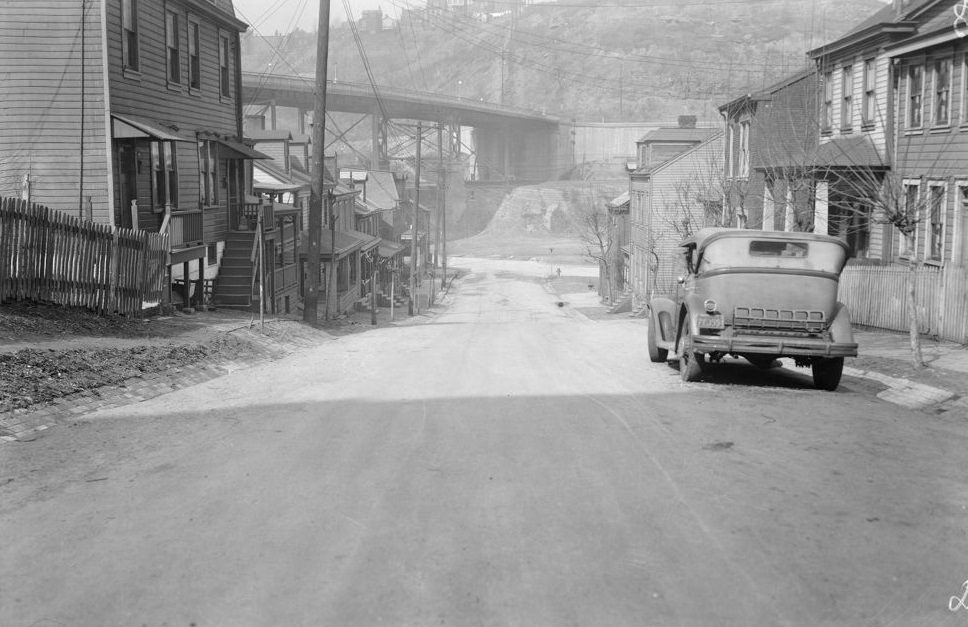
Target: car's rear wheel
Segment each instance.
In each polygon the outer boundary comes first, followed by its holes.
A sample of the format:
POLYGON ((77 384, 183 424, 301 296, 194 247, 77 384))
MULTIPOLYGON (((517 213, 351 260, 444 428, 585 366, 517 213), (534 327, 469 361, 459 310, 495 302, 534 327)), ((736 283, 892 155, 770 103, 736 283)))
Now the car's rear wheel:
POLYGON ((704 355, 695 351, 693 347, 691 335, 686 334, 680 341, 679 373, 682 381, 687 382, 698 381, 702 376, 704 355))
POLYGON ((812 366, 813 381, 815 388, 827 391, 835 391, 838 387, 842 377, 844 361, 843 357, 836 358, 827 358, 815 360, 812 366))
POLYGON ((659 324, 657 316, 653 314, 649 317, 649 321, 647 335, 647 344, 649 357, 652 363, 661 363, 667 361, 668 354, 668 350, 663 348, 659 348, 657 344, 658 324, 659 324))

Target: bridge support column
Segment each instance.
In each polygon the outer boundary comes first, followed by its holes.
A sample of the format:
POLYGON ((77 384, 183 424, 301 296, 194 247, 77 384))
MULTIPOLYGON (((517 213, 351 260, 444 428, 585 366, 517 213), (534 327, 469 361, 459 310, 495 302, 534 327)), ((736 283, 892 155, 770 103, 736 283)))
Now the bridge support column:
POLYGON ((389 170, 388 142, 387 131, 388 122, 382 115, 381 111, 375 111, 371 113, 372 127, 372 140, 370 164, 370 169, 381 170, 389 170))

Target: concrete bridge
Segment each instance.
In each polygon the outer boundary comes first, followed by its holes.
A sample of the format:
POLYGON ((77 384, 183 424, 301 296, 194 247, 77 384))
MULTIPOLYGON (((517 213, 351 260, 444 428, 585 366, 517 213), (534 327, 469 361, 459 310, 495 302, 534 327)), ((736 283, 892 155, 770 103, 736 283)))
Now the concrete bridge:
MULTIPOLYGON (((444 159, 468 158, 473 166, 469 178, 482 181, 539 182, 556 178, 574 166, 573 134, 570 125, 541 112, 431 93, 379 87, 379 99, 369 84, 340 82, 327 83, 327 111, 357 114, 361 118, 346 130, 326 128, 328 142, 345 141, 347 134, 369 117, 371 138, 368 159, 372 168, 386 169, 392 154, 390 125, 394 121, 420 121, 438 125, 443 137, 444 159), (469 128, 471 137, 465 135, 469 128)), ((249 107, 260 107, 266 116, 268 128, 276 128, 277 107, 296 109, 300 128, 292 129, 305 134, 307 117, 314 109, 314 85, 312 77, 257 74, 243 72, 243 102, 249 107)))

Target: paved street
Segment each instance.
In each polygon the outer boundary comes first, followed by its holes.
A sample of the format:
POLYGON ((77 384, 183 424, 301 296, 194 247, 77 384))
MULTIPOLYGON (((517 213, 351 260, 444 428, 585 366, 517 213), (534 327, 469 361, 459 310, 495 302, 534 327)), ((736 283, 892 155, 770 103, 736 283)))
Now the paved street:
POLYGON ((0 448, 0 616, 4 625, 814 625, 968 625, 968 608, 952 613, 948 604, 968 577, 968 491, 963 470, 968 464, 968 428, 958 412, 931 415, 881 401, 859 379, 846 378, 838 393, 815 392, 807 370, 758 370, 740 361, 714 370, 706 383, 682 384, 674 367, 647 361, 644 321, 623 316, 589 319, 581 311, 590 294, 553 294, 543 282, 548 267, 525 262, 459 259, 470 270, 448 296, 448 305, 420 322, 368 331, 131 406, 89 415, 33 441, 0 448))

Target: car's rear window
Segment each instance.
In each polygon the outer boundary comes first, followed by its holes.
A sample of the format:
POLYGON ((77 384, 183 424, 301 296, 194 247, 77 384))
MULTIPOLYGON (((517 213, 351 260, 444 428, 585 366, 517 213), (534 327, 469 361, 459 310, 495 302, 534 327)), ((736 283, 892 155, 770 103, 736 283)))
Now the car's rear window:
POLYGON ((749 252, 751 256, 780 257, 806 257, 808 254, 808 244, 801 242, 792 242, 759 240, 750 241, 749 252))

